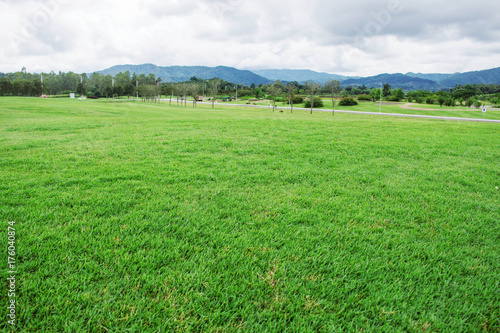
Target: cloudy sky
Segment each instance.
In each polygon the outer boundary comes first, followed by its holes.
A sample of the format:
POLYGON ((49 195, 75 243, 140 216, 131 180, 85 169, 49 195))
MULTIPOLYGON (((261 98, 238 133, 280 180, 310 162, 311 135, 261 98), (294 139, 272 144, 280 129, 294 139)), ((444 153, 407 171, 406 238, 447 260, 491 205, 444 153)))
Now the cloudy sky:
POLYGON ((151 63, 162 66, 180 65, 231 66, 242 69, 309 69, 337 74, 366 76, 382 73, 412 72, 433 73, 452 73, 500 67, 500 2, 496 0, 418 0, 150 0, 121 1, 117 0, 0 0, 0 72, 19 71, 24 65, 29 72, 58 71, 91 72, 119 64, 136 64, 151 63))

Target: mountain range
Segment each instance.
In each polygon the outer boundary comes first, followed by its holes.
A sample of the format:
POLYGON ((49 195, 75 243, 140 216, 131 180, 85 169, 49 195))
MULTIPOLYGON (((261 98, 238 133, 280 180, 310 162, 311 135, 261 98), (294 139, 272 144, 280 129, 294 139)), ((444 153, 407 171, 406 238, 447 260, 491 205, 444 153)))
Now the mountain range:
POLYGON ((173 66, 163 67, 150 64, 144 64, 142 65, 119 65, 97 72, 105 75, 109 74, 113 76, 121 72, 129 71, 130 73, 143 74, 147 75, 152 73, 157 77, 161 77, 162 82, 180 82, 189 81, 191 77, 195 77, 203 79, 211 79, 215 77, 222 79, 226 81, 244 85, 249 85, 254 84, 258 85, 271 83, 272 81, 248 70, 240 70, 232 67, 220 66, 216 67, 196 66, 173 66))
POLYGON ((275 69, 259 70, 240 70, 232 67, 220 66, 216 67, 196 66, 172 66, 164 67, 151 64, 141 65, 118 65, 98 72, 98 73, 115 75, 121 72, 127 72, 147 75, 152 73, 157 77, 161 77, 163 82, 179 82, 188 81, 192 76, 204 79, 220 78, 226 81, 249 86, 253 84, 257 85, 271 83, 277 80, 288 82, 295 82, 303 83, 308 80, 323 83, 330 79, 339 80, 342 86, 356 86, 377 87, 388 82, 393 89, 401 88, 407 91, 414 90, 427 90, 432 91, 447 90, 459 84, 500 84, 500 67, 491 69, 462 73, 447 74, 439 73, 422 74, 409 72, 405 74, 400 73, 392 74, 383 74, 367 77, 352 77, 309 70, 275 69))

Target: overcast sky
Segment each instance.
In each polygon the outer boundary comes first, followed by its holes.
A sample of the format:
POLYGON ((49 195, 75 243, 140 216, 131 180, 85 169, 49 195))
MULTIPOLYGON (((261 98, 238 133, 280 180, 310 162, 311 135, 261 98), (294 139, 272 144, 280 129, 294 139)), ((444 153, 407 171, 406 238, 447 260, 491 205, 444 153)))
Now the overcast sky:
POLYGON ((382 73, 414 72, 431 73, 452 73, 500 67, 500 2, 496 0, 418 0, 187 0, 138 0, 134 1, 104 0, 0 0, 0 72, 19 71, 24 65, 29 72, 56 71, 92 72, 120 64, 136 64, 151 63, 161 66, 183 65, 230 66, 242 69, 309 69, 338 74, 367 76, 382 73))

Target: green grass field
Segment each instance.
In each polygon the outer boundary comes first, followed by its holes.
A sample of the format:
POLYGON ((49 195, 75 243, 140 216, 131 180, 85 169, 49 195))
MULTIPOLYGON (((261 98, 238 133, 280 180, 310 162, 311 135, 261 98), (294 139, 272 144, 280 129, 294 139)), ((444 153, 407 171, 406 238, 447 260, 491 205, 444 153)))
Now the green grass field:
MULTIPOLYGON (((71 101, 64 99, 0 98, 1 225, 3 229, 1 260, 4 283, 7 277, 7 222, 16 221, 17 277, 17 332, 370 332, 500 332, 500 124, 383 117, 299 111, 284 114, 263 109, 200 106, 196 109, 125 101, 71 101)), ((7 321, 7 285, 0 292, 1 314, 0 331, 14 331, 7 321)))
MULTIPOLYGON (((446 117, 468 118, 475 119, 483 119, 483 114, 482 109, 477 109, 457 106, 453 108, 449 107, 440 107, 439 105, 417 104, 410 105, 411 108, 426 109, 430 110, 420 110, 406 109, 401 107, 409 103, 404 102, 387 104, 385 101, 381 108, 382 113, 407 114, 446 117)), ((361 102, 355 106, 338 106, 338 101, 336 101, 335 110, 354 111, 379 112, 380 108, 379 103, 365 102, 361 102)), ((500 120, 500 109, 488 108, 484 119, 500 120)), ((320 109, 327 111, 332 109, 332 102, 328 99, 323 99, 324 106, 320 109)), ((288 105, 284 103, 276 103, 277 108, 288 108, 288 105)), ((255 104, 262 106, 268 106, 268 101, 260 101, 255 104)), ((305 104, 296 104, 294 108, 303 108, 305 104)), ((222 105, 226 105, 235 104, 234 103, 219 103, 222 105)), ((245 104, 247 102, 238 102, 241 104, 245 104)))

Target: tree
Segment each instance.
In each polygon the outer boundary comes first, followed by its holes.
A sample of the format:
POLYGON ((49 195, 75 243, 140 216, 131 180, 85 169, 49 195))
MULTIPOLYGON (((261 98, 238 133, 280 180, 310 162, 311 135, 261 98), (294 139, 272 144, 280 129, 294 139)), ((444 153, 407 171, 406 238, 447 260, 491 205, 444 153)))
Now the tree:
POLYGON ((5 77, 0 80, 0 94, 4 96, 6 96, 12 94, 12 82, 8 79, 5 77))
POLYGON ((268 91, 271 96, 273 100, 273 112, 274 112, 276 105, 276 97, 282 93, 282 89, 280 87, 278 83, 280 81, 276 81, 274 84, 269 87, 268 91))
POLYGON ((83 83, 81 82, 77 84, 77 88, 76 90, 77 94, 81 95, 82 97, 85 93, 85 87, 83 83))
POLYGON ((381 89, 379 88, 375 89, 373 89, 370 91, 370 95, 373 101, 378 101, 380 99, 381 93, 381 89))
POLYGON ((181 96, 181 107, 182 105, 182 101, 184 101, 184 106, 187 107, 187 96, 189 92, 189 85, 186 83, 181 83, 177 85, 177 95, 180 96, 181 96))
POLYGON ((446 100, 444 97, 445 96, 440 95, 437 100, 440 106, 441 107, 442 107, 446 100))
POLYGON ((13 95, 17 96, 21 96, 23 94, 24 90, 24 80, 15 80, 12 85, 12 89, 13 95))
POLYGON ((162 86, 162 94, 170 97, 170 101, 169 104, 170 106, 172 102, 172 98, 174 94, 175 90, 175 84, 173 83, 169 83, 167 84, 162 86))
MULTIPOLYGON (((193 97, 193 109, 196 105, 197 101, 197 97, 199 93, 200 87, 198 83, 191 83, 190 85, 189 83, 188 89, 189 95, 193 97)), ((191 80, 192 82, 194 81, 192 80, 191 80)))
POLYGON ((291 108, 291 113, 293 113, 294 96, 296 88, 295 84, 293 83, 288 83, 288 86, 287 84, 286 89, 290 106, 291 108))
POLYGON ((387 97, 391 95, 391 85, 387 83, 383 85, 383 92, 382 90, 383 97, 387 97))
POLYGON ((33 94, 36 95, 41 96, 39 95, 43 94, 42 88, 42 84, 40 79, 37 78, 32 80, 33 94))
POLYGON ((158 89, 157 85, 153 84, 146 84, 140 86, 139 91, 143 99, 143 101, 151 101, 156 98, 158 90, 158 89))
POLYGON ((312 81, 307 81, 306 84, 306 88, 310 96, 311 105, 310 114, 312 114, 314 106, 314 99, 315 95, 320 88, 321 86, 320 84, 312 81))
POLYGON ((126 94, 129 99, 132 94, 132 96, 134 95, 136 91, 136 87, 130 81, 123 86, 123 93, 125 96, 126 94))
POLYGON ((392 94, 394 100, 401 101, 405 96, 404 91, 400 88, 398 89, 392 90, 391 94, 392 94))
POLYGON ((215 78, 212 80, 211 87, 211 93, 213 97, 212 100, 212 108, 214 108, 214 105, 215 101, 219 88, 221 84, 221 80, 217 78, 215 78))
POLYGON ((339 93, 341 89, 340 86, 340 81, 331 79, 329 79, 325 84, 324 88, 325 87, 331 95, 332 103, 332 115, 334 115, 335 100, 334 99, 335 95, 339 93))

